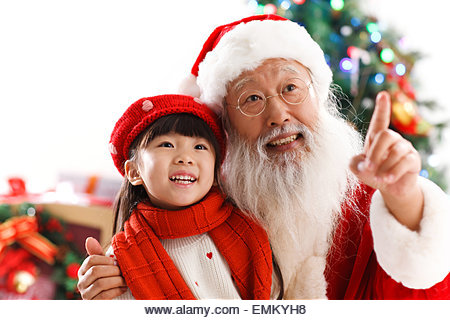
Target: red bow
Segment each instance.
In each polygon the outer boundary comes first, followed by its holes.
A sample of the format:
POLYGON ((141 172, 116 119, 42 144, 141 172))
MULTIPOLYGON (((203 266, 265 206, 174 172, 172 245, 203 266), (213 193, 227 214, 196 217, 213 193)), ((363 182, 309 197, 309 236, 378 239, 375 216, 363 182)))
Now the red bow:
POLYGON ((38 233, 38 224, 36 218, 29 216, 23 216, 19 217, 14 217, 7 220, 7 221, 0 225, 0 262, 2 259, 2 255, 5 249, 14 242, 18 242, 23 247, 36 256, 50 264, 54 264, 54 257, 58 250, 56 246, 38 233))

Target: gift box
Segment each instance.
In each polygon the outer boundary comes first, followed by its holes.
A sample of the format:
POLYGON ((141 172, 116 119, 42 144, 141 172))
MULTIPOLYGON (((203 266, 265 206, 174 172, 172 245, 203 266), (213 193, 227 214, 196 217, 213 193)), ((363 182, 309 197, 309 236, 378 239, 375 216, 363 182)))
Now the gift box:
POLYGON ((20 180, 15 179, 10 183, 12 191, 7 195, 0 196, 0 299, 75 299, 79 298, 76 288, 78 268, 86 256, 84 245, 86 237, 93 237, 99 240, 105 250, 111 240, 113 220, 111 204, 113 199, 98 198, 90 194, 62 194, 56 190, 38 194, 27 194, 24 182, 20 180))

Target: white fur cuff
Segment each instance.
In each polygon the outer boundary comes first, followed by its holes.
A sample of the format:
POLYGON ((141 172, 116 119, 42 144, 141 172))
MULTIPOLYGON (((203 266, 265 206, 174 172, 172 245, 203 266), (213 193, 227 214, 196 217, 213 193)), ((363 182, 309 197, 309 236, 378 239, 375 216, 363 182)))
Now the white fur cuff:
POLYGON ((424 195, 424 209, 419 231, 412 231, 398 222, 389 212, 379 191, 376 192, 373 196, 370 212, 370 219, 374 242, 374 247, 379 265, 394 279, 407 287, 415 289, 426 289, 443 280, 450 271, 450 198, 437 186, 429 180, 419 177, 419 183, 424 195))

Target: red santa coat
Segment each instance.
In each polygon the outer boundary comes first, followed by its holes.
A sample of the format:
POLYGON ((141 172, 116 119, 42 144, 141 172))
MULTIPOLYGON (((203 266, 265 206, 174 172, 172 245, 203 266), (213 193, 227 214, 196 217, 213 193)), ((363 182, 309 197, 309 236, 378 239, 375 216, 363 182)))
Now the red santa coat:
POLYGON ((382 268, 377 261, 369 218, 370 205, 374 190, 364 185, 363 192, 358 194, 356 203, 359 213, 352 207, 344 204, 343 217, 339 223, 334 236, 333 245, 327 258, 327 266, 325 274, 328 285, 327 290, 327 298, 332 299, 450 299, 450 274, 442 281, 427 289, 411 289, 392 279, 382 268))

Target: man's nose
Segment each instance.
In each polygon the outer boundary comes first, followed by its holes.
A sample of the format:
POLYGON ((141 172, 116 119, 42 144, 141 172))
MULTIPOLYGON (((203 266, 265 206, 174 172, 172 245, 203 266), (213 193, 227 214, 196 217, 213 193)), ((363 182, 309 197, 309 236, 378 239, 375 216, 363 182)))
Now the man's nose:
POLYGON ((276 127, 285 124, 291 120, 291 116, 289 112, 289 107, 279 94, 278 96, 272 96, 266 100, 266 122, 267 126, 272 127, 276 127))

